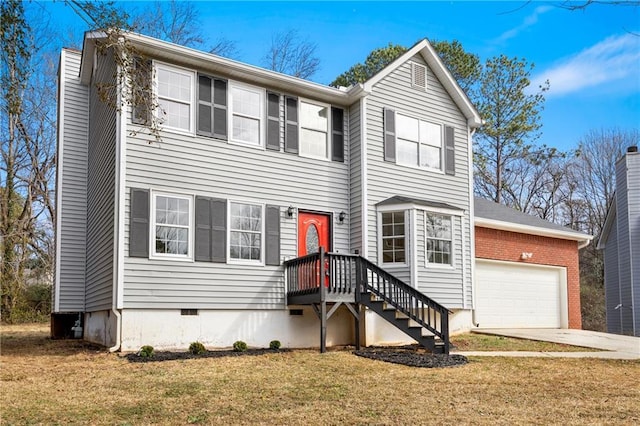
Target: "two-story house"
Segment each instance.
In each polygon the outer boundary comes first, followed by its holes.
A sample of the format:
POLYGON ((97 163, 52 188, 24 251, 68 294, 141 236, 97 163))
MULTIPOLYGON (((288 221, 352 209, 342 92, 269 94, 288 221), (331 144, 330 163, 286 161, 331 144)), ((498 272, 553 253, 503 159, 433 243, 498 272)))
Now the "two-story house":
POLYGON ((81 316, 84 338, 120 350, 136 350, 145 343, 160 348, 185 348, 196 339, 211 347, 227 347, 238 339, 262 348, 275 338, 290 347, 312 347, 327 344, 379 343, 400 341, 387 310, 394 308, 440 339, 452 330, 471 328, 473 243, 472 134, 481 123, 479 115, 426 39, 420 42, 365 83, 346 88, 329 87, 141 35, 126 33, 126 40, 152 64, 151 87, 161 125, 159 142, 145 131, 145 122, 125 101, 116 109, 100 100, 99 85, 117 84, 117 65, 110 52, 95 48, 104 35, 87 33, 82 51, 63 49, 60 63, 56 249, 56 267, 52 331, 81 316))

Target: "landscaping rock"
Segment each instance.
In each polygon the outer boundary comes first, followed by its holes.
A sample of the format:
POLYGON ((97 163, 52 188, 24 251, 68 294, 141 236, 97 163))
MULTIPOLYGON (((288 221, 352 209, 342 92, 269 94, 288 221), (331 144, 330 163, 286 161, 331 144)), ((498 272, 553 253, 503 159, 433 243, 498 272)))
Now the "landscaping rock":
POLYGON ((142 362, 140 363, 190 359, 209 358, 231 357, 244 356, 252 356, 285 352, 288 352, 288 349, 280 349, 276 350, 272 349, 248 349, 248 350, 241 352, 231 350, 205 351, 204 353, 197 355, 187 352, 156 351, 152 357, 144 357, 140 356, 136 353, 130 353, 123 356, 130 362, 142 362))

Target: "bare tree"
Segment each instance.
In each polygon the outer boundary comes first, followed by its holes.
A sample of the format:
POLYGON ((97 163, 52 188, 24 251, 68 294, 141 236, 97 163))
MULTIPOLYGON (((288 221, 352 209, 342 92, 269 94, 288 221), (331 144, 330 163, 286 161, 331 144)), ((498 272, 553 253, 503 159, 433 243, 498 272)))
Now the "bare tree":
POLYGON ((236 43, 223 37, 218 38, 212 45, 207 46, 207 41, 202 32, 202 28, 199 12, 193 2, 172 0, 167 2, 155 2, 151 10, 145 9, 132 18, 132 29, 147 35, 184 46, 208 50, 210 52, 221 56, 232 57, 237 54, 236 43))
POLYGON ((55 73, 36 73, 38 69, 45 70, 46 61, 37 62, 33 54, 46 44, 46 33, 33 30, 27 22, 21 1, 4 1, 0 7, 2 30, 2 40, 0 52, 2 63, 0 102, 2 112, 1 125, 3 129, 0 141, 0 242, 2 265, 0 269, 0 281, 2 285, 2 313, 4 319, 10 321, 15 319, 22 304, 26 283, 26 274, 37 265, 51 272, 52 244, 52 224, 55 219, 55 209, 53 201, 53 179, 55 163, 55 102, 55 73))
POLYGON ((288 31, 275 34, 272 38, 271 45, 264 58, 264 65, 268 68, 275 71, 306 79, 310 78, 318 71, 320 64, 319 58, 315 56, 316 45, 308 40, 300 38, 299 33, 295 30, 288 30, 288 31))

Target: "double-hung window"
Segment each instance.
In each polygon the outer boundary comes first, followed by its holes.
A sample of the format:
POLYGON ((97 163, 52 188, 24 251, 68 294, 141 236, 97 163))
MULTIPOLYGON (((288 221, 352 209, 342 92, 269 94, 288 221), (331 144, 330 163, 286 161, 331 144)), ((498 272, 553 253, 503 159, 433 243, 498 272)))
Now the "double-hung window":
POLYGON ((329 158, 329 114, 330 108, 328 105, 313 103, 306 101, 300 101, 299 107, 300 133, 300 155, 325 159, 329 158))
POLYGON ((231 202, 229 208, 229 258, 237 260, 258 262, 262 262, 263 232, 263 206, 259 205, 231 202))
POLYGON ((393 212, 385 212, 381 213, 382 227, 382 263, 406 263, 405 211, 395 211, 393 212))
POLYGON ((426 255, 428 264, 445 265, 452 265, 452 217, 448 215, 437 214, 433 213, 426 213, 426 255))
POLYGON ((157 64, 156 67, 158 110, 158 117, 161 123, 168 128, 191 132, 193 131, 194 77, 194 73, 186 70, 162 64, 157 64))
POLYGON ((159 194, 154 194, 152 210, 153 241, 152 245, 153 251, 153 255, 162 256, 191 258, 191 241, 192 201, 190 197, 159 194))
POLYGON ((440 125, 421 120, 398 113, 396 114, 397 142, 397 162, 400 164, 442 170, 442 129, 440 125))
POLYGON ((264 90, 256 87, 234 83, 230 83, 230 96, 231 112, 230 116, 231 140, 239 143, 256 146, 263 146, 263 130, 264 102, 265 94, 264 90))

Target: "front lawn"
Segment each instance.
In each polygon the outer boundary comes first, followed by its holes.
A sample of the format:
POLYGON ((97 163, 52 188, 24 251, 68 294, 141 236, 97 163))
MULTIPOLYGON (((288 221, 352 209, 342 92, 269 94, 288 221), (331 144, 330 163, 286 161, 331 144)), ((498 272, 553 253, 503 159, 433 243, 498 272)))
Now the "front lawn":
POLYGON ((598 349, 581 347, 555 343, 506 337, 502 336, 480 334, 476 333, 466 333, 451 337, 451 342, 455 347, 454 351, 524 351, 547 352, 586 352, 601 351, 598 349))
POLYGON ((310 349, 253 356, 180 360, 154 363, 131 363, 122 357, 77 341, 50 341, 44 325, 10 326, 1 326, 0 412, 3 424, 310 424, 458 424, 462 423, 509 424, 533 423, 540 424, 639 424, 638 403, 640 396, 640 362, 614 360, 526 358, 473 358, 464 366, 439 369, 415 368, 357 357, 349 351, 332 351, 324 355, 310 349))

